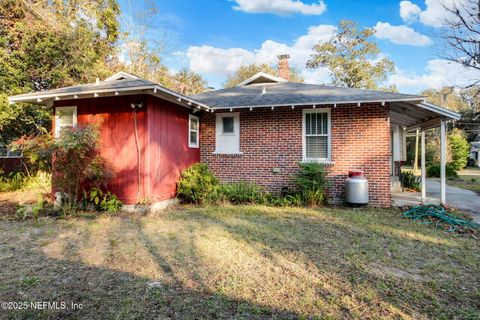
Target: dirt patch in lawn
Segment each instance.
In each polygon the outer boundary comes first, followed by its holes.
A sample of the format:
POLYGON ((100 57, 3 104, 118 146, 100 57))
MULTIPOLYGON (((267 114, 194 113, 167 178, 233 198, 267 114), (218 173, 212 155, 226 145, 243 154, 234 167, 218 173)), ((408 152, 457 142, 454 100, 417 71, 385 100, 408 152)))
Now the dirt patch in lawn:
POLYGON ((8 318, 118 318, 123 319, 156 318, 203 319, 329 318, 384 319, 480 318, 480 265, 480 246, 478 241, 431 228, 402 218, 398 210, 358 210, 323 208, 315 210, 256 206, 225 206, 221 207, 177 207, 156 215, 104 215, 93 218, 73 218, 67 221, 46 219, 39 222, 0 222, 0 301, 63 301, 83 304, 82 310, 8 310, 3 314, 8 318))
POLYGON ((17 205, 27 205, 36 204, 40 198, 46 198, 42 195, 48 194, 50 190, 50 181, 45 178, 41 179, 36 177, 35 179, 31 179, 30 183, 26 185, 24 189, 8 192, 0 192, 0 220, 7 220, 12 218, 15 216, 17 205))

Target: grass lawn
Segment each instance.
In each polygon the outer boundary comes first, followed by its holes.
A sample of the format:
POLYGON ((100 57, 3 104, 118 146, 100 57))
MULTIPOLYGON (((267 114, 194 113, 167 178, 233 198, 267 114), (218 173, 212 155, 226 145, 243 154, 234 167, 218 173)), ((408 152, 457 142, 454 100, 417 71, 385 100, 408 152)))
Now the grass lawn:
MULTIPOLYGON (((446 184, 451 186, 465 189, 474 191, 480 194, 480 168, 476 168, 468 167, 458 172, 458 177, 447 178, 446 184)), ((403 166, 401 170, 409 171, 413 171, 413 167, 409 166, 403 166)), ((416 175, 420 176, 421 172, 417 169, 416 175)), ((440 178, 428 178, 438 181, 440 181, 440 178)))
POLYGON ((294 318, 343 319, 347 318, 424 319, 480 319, 480 242, 471 237, 442 231, 401 218, 397 210, 306 209, 278 208, 260 206, 179 207, 141 217, 124 214, 54 220, 16 222, 0 221, 0 301, 53 301, 82 304, 81 310, 0 310, 0 318, 37 319, 62 319, 67 317, 87 319, 142 319, 165 318, 188 319, 222 318, 235 319, 294 318))
POLYGON ((458 177, 454 178, 447 178, 447 184, 451 186, 457 187, 474 191, 480 194, 480 168, 467 168, 458 172, 458 177))

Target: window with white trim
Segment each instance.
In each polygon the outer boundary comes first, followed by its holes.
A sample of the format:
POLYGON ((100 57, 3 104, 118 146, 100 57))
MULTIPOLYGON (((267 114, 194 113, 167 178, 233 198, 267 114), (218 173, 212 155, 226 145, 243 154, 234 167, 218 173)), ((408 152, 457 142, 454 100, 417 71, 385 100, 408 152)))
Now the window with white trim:
POLYGON ((303 109, 303 135, 302 139, 303 149, 303 161, 313 161, 326 162, 331 161, 331 126, 330 109, 324 108, 320 109, 303 109))
POLYGON ((216 148, 214 153, 223 154, 240 154, 240 114, 237 112, 231 112, 227 113, 216 113, 216 148))
POLYGON ((188 144, 190 148, 198 148, 199 146, 199 119, 198 117, 193 115, 189 115, 189 144, 188 144))
POLYGON ((60 137, 61 133, 64 131, 77 126, 77 106, 69 106, 67 107, 56 107, 55 112, 55 137, 60 137))

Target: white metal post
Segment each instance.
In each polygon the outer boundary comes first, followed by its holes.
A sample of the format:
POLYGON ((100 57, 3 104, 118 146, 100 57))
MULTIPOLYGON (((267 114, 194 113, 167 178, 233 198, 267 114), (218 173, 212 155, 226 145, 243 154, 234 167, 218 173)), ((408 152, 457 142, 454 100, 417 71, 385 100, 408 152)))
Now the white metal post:
POLYGON ((426 170, 425 141, 425 132, 423 129, 421 132, 421 200, 424 204, 426 200, 426 170))
POLYGON ((441 120, 440 140, 441 148, 440 152, 441 152, 440 174, 441 189, 440 191, 441 193, 441 203, 444 204, 446 203, 446 131, 445 120, 443 117, 441 120))

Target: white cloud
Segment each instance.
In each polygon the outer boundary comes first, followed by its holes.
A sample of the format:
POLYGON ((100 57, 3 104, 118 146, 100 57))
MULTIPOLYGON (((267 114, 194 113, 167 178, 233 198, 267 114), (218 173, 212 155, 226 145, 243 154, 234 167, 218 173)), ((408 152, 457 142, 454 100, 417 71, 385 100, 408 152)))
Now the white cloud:
POLYGON ((312 4, 306 4, 298 0, 234 0, 238 6, 232 7, 236 10, 251 13, 270 13, 280 15, 286 15, 298 13, 305 15, 320 15, 326 11, 326 4, 322 1, 312 4))
POLYGON ((272 64, 277 64, 277 55, 286 53, 291 56, 290 65, 299 70, 305 78, 307 82, 314 83, 323 83, 328 81, 328 71, 322 68, 314 70, 305 70, 306 64, 312 53, 312 48, 318 43, 324 41, 328 41, 338 28, 332 25, 318 25, 309 28, 307 34, 301 36, 294 41, 292 45, 269 40, 264 41, 260 48, 251 51, 240 48, 219 48, 211 46, 195 46, 189 47, 186 54, 190 64, 190 69, 195 72, 212 76, 220 76, 224 78, 233 73, 242 65, 255 63, 259 64, 263 63, 272 64))
POLYGON ((388 40, 396 44, 402 45, 423 46, 427 46, 433 43, 429 37, 424 35, 417 32, 413 29, 405 25, 394 26, 387 23, 382 22, 378 22, 374 27, 375 31, 376 31, 375 36, 380 39, 384 40, 388 40))
POLYGON ((448 7, 452 6, 454 0, 447 0, 443 1, 439 0, 425 0, 426 10, 419 13, 420 20, 423 24, 435 27, 441 27, 447 15, 444 5, 448 7))
POLYGON ((400 15, 405 22, 411 22, 418 19, 423 24, 434 27, 442 27, 446 19, 448 19, 451 14, 445 8, 453 9, 455 6, 461 10, 467 5, 465 0, 425 0, 425 10, 423 10, 417 5, 409 1, 400 1, 400 15))
POLYGON ((319 67, 321 68, 313 69, 307 69, 303 68, 300 73, 303 78, 304 78, 305 82, 305 83, 314 84, 327 84, 331 82, 331 73, 329 69, 324 67, 319 67))
POLYGON ((410 1, 401 1, 400 4, 400 15, 403 21, 407 23, 411 22, 419 18, 418 17, 418 16, 422 10, 421 10, 419 6, 415 4, 410 1))
POLYGON ((429 88, 438 89, 445 86, 465 86, 471 84, 476 80, 480 79, 480 71, 464 67, 462 65, 442 59, 434 59, 429 61, 424 74, 419 74, 397 69, 395 74, 390 77, 389 82, 391 84, 395 84, 401 91, 417 93, 429 88))
POLYGON ((220 75, 228 74, 234 72, 241 64, 251 63, 255 60, 255 56, 253 53, 241 48, 234 48, 224 49, 205 45, 200 47, 195 46, 191 47, 187 50, 187 56, 190 62, 190 69, 195 72, 202 73, 220 75))

